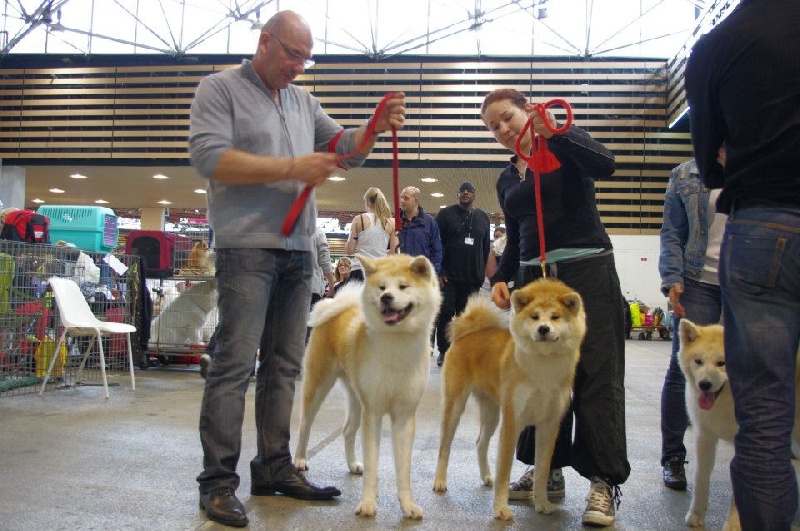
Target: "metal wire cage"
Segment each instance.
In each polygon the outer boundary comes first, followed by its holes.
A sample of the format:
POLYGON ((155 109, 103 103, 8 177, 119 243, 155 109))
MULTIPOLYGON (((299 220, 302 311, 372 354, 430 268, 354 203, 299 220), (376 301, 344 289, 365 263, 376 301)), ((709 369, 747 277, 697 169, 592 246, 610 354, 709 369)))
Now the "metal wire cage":
MULTIPOLYGON (((55 353, 55 346, 62 327, 47 280, 53 276, 71 278, 78 284, 96 316, 102 320, 129 323, 139 328, 138 310, 142 304, 139 263, 137 257, 115 254, 125 272, 119 273, 105 261, 107 254, 87 253, 75 248, 41 244, 32 244, 0 240, 0 397, 4 397, 36 392, 53 357, 57 357, 47 390, 80 385, 101 385, 98 354, 90 356, 79 383, 76 377, 86 339, 71 338, 55 353)), ((116 372, 127 371, 127 349, 124 336, 104 338, 106 355, 106 370, 112 373, 111 386, 116 372)), ((139 341, 134 337, 134 344, 138 346, 139 341)))

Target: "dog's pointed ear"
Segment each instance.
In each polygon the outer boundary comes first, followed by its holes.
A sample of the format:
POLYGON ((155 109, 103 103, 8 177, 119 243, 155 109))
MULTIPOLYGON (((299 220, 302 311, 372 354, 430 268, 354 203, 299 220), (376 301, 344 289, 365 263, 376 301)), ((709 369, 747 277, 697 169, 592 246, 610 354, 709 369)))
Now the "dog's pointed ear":
POLYGON ((515 312, 519 313, 522 309, 530 303, 533 297, 519 290, 513 292, 511 296, 511 302, 515 312))
POLYGON ((429 278, 434 274, 433 266, 429 259, 424 256, 417 256, 411 261, 410 267, 411 271, 416 274, 424 277, 429 278))
POLYGON ((579 313, 582 307, 582 300, 580 296, 577 292, 570 292, 570 293, 560 296, 559 300, 563 306, 567 308, 570 312, 576 315, 579 313))
POLYGON ((698 338, 699 332, 696 325, 691 321, 683 317, 680 322, 679 328, 680 340, 681 344, 688 344, 692 342, 698 338))
POLYGON ((370 275, 376 271, 375 259, 371 258, 358 254, 356 257, 362 265, 365 275, 370 275))

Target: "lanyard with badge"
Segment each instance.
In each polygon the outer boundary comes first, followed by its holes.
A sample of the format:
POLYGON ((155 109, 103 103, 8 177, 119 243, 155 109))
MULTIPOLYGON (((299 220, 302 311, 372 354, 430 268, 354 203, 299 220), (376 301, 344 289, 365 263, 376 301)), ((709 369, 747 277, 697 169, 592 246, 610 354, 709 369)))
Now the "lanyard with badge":
POLYGON ((474 216, 474 212, 467 212, 467 217, 462 223, 462 229, 466 227, 467 234, 464 239, 464 244, 470 246, 474 245, 474 238, 471 237, 471 233, 472 221, 474 216), (467 228, 467 219, 469 220, 469 225, 467 228))

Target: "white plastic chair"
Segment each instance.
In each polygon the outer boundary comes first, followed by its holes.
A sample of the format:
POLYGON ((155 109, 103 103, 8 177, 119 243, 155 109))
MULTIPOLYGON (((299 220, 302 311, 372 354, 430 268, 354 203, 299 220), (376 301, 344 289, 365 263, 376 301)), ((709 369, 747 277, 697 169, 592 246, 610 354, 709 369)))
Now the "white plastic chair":
MULTIPOLYGON (((41 396, 49 379, 67 332, 73 337, 82 337, 91 336, 96 338, 100 359, 100 367, 106 400, 109 396, 108 385, 105 366, 105 358, 101 336, 116 333, 125 333, 127 340, 127 350, 132 390, 135 390, 135 382, 130 333, 136 331, 136 327, 125 323, 101 321, 95 317, 90 308, 79 287, 72 279, 53 277, 48 280, 54 294, 60 317, 64 329, 55 347, 51 362, 45 375, 39 395, 41 396)), ((83 358, 77 376, 78 381, 88 358, 94 346, 94 341, 90 341, 83 358)))

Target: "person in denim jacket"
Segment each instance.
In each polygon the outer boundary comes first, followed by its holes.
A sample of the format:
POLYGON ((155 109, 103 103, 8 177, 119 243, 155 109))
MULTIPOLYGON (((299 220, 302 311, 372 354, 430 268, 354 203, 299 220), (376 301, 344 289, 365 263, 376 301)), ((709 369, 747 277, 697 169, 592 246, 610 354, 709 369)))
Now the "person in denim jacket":
MULTIPOLYGON (((720 191, 707 189, 701 180, 695 161, 691 160, 681 164, 672 170, 666 192, 662 227, 660 233, 659 271, 662 280, 661 292, 669 297, 674 315, 671 359, 662 390, 661 404, 662 462, 664 484, 671 489, 684 490, 688 487, 685 474, 686 450, 683 440, 689 421, 685 405, 685 379, 678 363, 679 340, 678 327, 683 316, 699 324, 719 323, 721 312, 721 300, 718 276, 719 252, 726 219, 726 215, 715 213, 715 203, 720 191)), ((724 166, 725 149, 720 147, 718 162, 724 166)))

